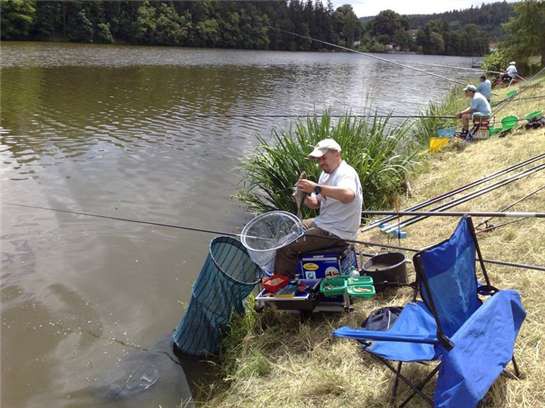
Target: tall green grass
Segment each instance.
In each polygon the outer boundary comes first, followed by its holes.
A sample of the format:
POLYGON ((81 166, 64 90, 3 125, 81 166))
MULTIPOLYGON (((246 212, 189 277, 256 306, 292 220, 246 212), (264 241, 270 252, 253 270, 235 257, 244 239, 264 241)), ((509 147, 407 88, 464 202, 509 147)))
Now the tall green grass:
MULTIPOLYGON (((295 204, 291 198, 292 190, 301 171, 305 171, 308 178, 316 181, 321 171, 315 162, 306 158, 314 145, 323 138, 333 138, 341 145, 343 158, 358 172, 364 193, 364 208, 382 208, 388 205, 391 197, 402 190, 408 174, 418 161, 419 145, 412 134, 408 123, 392 124, 389 119, 376 117, 360 118, 346 116, 334 122, 328 114, 297 121, 292 128, 282 131, 274 130, 270 140, 260 137, 256 152, 244 161, 242 166, 245 174, 243 186, 236 196, 251 209, 257 212, 279 209, 296 212, 295 204)), ((312 215, 312 210, 304 209, 304 216, 312 215)))

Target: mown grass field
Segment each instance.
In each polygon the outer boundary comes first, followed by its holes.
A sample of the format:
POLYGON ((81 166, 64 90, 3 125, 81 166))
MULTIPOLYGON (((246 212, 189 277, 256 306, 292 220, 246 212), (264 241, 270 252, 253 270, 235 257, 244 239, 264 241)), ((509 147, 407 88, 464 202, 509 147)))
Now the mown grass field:
MULTIPOLYGON (((331 330, 343 325, 359 326, 368 313, 374 309, 390 305, 402 305, 411 300, 411 289, 398 289, 381 294, 371 301, 356 303, 354 313, 338 315, 317 315, 303 324, 295 315, 270 311, 259 315, 253 312, 250 304, 246 315, 233 321, 230 334, 225 341, 221 375, 216 382, 201 385, 197 398, 199 405, 209 407, 388 407, 393 378, 386 368, 361 352, 355 342, 331 338, 331 330)), ((515 350, 523 377, 517 380, 501 376, 481 404, 486 407, 532 408, 545 406, 545 272, 488 265, 488 270, 493 284, 500 288, 512 288, 520 291, 527 313, 515 350)), ((427 159, 411 182, 412 197, 401 197, 401 209, 462 185, 545 151, 545 129, 527 130, 520 128, 502 138, 496 138, 467 145, 458 143, 427 159)), ((478 235, 484 258, 540 265, 545 265, 545 220, 527 219, 478 235)), ((496 211, 545 185, 545 172, 541 171, 451 210, 496 211)), ((447 238, 455 227, 457 219, 442 217, 432 217, 407 228, 408 237, 400 242, 404 246, 420 248, 447 238)), ((545 107, 545 99, 512 101, 499 113, 499 118, 509 114, 522 115, 545 107)), ((545 189, 513 207, 512 211, 545 211, 545 189)), ((380 232, 374 231, 361 235, 360 239, 397 245, 398 239, 389 239, 380 232)), ((423 377, 433 367, 414 364, 407 367, 404 374, 411 378, 423 377)), ((545 78, 521 93, 521 98, 545 94, 545 78)), ((408 407, 427 406, 416 397, 408 407)), ((495 99, 502 99, 507 90, 495 90, 495 99)), ((377 252, 377 247, 361 247, 362 252, 377 252)), ((494 219, 491 223, 500 224, 511 219, 494 219)), ((431 394, 434 385, 433 381, 426 391, 431 394)), ((401 399, 408 390, 401 386, 401 399)), ((409 266, 411 279, 415 274, 409 266)))

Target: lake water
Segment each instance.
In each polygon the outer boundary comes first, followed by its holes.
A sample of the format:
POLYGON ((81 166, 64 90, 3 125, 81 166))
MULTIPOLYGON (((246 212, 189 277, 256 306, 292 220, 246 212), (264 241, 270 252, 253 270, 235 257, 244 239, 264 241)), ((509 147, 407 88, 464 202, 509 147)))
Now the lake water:
MULTIPOLYGON (((404 115, 416 113, 429 102, 441 100, 451 85, 445 81, 383 62, 349 53, 304 53, 63 44, 5 42, 1 48, 0 178, 1 182, 1 405, 7 407, 88 407, 92 406, 171 407, 180 402, 180 389, 164 389, 149 400, 99 402, 93 388, 132 351, 151 346, 173 330, 182 314, 193 282, 206 255, 210 235, 13 206, 9 203, 59 208, 143 220, 238 232, 249 216, 231 197, 241 184, 240 159, 254 152, 257 134, 269 135, 272 128, 289 126, 289 118, 225 118, 224 114, 296 114, 331 109, 333 113, 360 112, 367 106, 404 115)), ((409 65, 438 64, 470 67, 471 58, 404 55, 386 57, 409 65)), ((461 80, 465 74, 445 68, 432 68, 433 72, 461 80)))

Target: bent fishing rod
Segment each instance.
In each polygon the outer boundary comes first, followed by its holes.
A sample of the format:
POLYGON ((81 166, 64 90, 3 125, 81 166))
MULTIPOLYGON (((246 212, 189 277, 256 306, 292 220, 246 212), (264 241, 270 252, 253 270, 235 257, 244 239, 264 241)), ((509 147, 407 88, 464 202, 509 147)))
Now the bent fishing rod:
MULTIPOLYGON (((198 232, 216 235, 222 235, 236 237, 241 237, 241 234, 189 226, 138 220, 121 217, 103 215, 80 211, 66 210, 55 208, 7 202, 6 205, 18 207, 43 210, 75 215, 77 215, 119 221, 169 228, 184 230, 192 232, 198 232)), ((484 262, 500 265, 532 270, 545 271, 545 266, 520 264, 497 260, 484 260, 484 262)), ((345 242, 363 245, 388 248, 389 247, 416 252, 421 250, 411 248, 395 247, 385 244, 359 240, 345 240, 345 242)), ((336 240, 337 238, 326 236, 315 236, 321 239, 336 240)), ((260 237, 248 237, 250 238, 267 239, 260 237)), ((472 213, 461 213, 467 215, 472 213)))
MULTIPOLYGON (((437 216, 442 217, 460 217, 464 216, 481 217, 500 217, 507 218, 505 217, 522 218, 545 218, 545 212, 511 212, 489 211, 456 211, 450 212, 446 211, 442 212, 424 211, 377 211, 367 210, 362 212, 362 214, 371 215, 382 215, 405 216, 418 216, 433 217, 437 216)), ((397 224, 391 227, 393 228, 397 228, 397 224)))
MULTIPOLYGON (((225 118, 297 118, 306 117, 321 116, 325 114, 325 112, 308 112, 310 113, 292 114, 220 114, 216 115, 204 114, 188 114, 187 116, 195 117, 214 118, 218 117, 225 118)), ((407 119, 418 118, 447 119, 454 119, 458 117, 451 115, 442 115, 437 116, 431 115, 406 115, 372 114, 355 114, 347 113, 345 114, 328 114, 327 116, 334 118, 352 117, 369 118, 403 118, 407 119)))
POLYGON ((428 75, 432 76, 454 83, 461 85, 465 85, 465 83, 460 81, 454 80, 446 77, 442 75, 437 74, 407 65, 390 60, 367 53, 350 48, 314 38, 309 36, 303 35, 276 27, 268 26, 269 28, 304 39, 311 41, 317 42, 323 44, 336 48, 361 55, 384 62, 385 62, 428 75))

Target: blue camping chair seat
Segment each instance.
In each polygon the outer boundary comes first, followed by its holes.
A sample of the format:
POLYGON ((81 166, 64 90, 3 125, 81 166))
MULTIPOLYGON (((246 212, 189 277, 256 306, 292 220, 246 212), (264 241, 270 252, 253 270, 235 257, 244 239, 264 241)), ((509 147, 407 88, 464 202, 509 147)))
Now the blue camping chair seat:
POLYGON ((342 327, 333 332, 335 336, 356 339, 364 343, 364 350, 383 363, 396 374, 393 390, 393 397, 395 401, 399 380, 403 380, 413 391, 399 406, 404 406, 417 394, 436 407, 475 407, 512 359, 517 377, 519 373, 513 354, 514 344, 525 315, 519 294, 512 290, 497 290, 490 283, 475 234, 471 218, 466 216, 462 218, 451 237, 447 240, 417 253, 413 259, 417 275, 417 290, 422 300, 407 304, 389 332, 342 327), (423 362, 438 361, 438 365, 417 385, 401 374, 402 362, 423 362), (422 392, 423 387, 439 371, 433 400, 422 392), (475 264, 477 254, 485 281, 485 285, 478 285, 475 264), (478 295, 492 295, 484 304, 478 295), (398 361, 397 367, 392 366, 391 361, 398 361))

